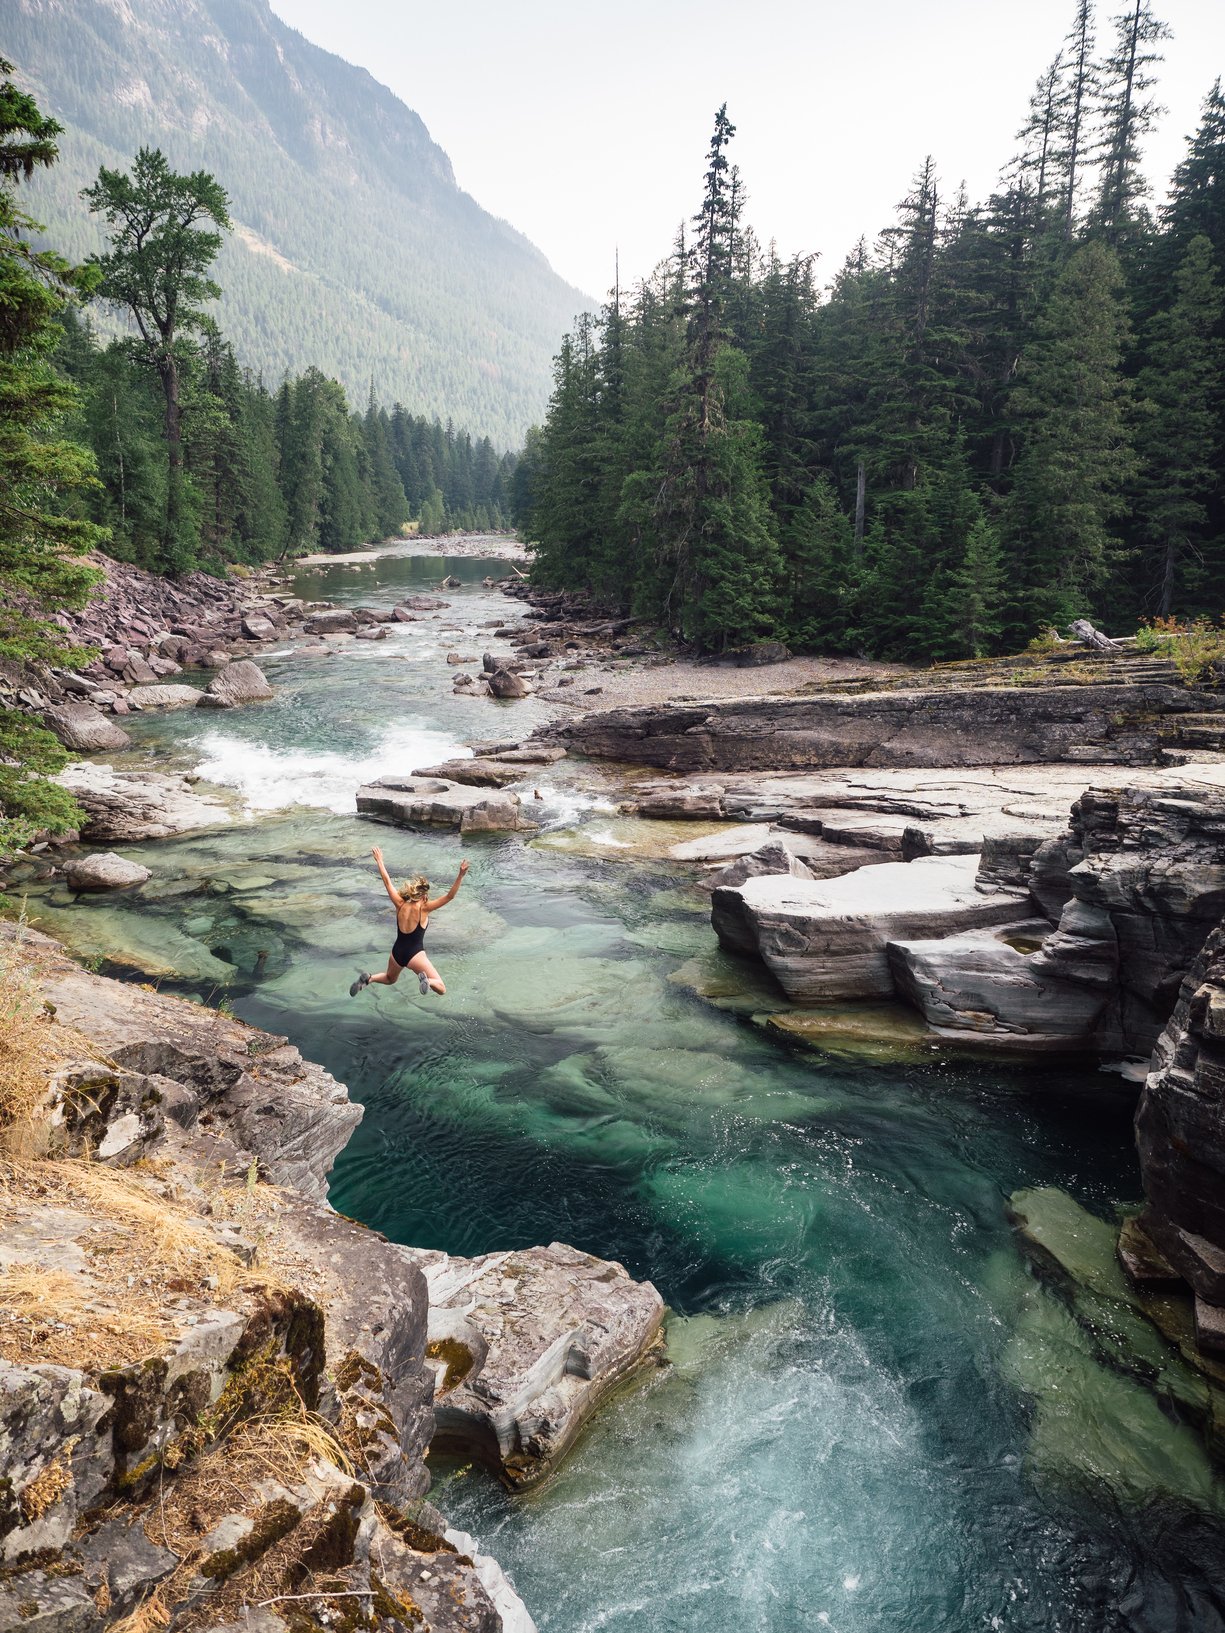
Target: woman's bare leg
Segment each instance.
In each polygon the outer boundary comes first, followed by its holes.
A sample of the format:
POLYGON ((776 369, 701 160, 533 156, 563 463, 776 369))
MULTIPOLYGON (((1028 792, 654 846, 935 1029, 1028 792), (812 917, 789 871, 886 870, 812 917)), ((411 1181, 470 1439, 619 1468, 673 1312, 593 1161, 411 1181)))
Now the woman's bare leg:
POLYGON ((379 984, 394 985, 398 981, 403 967, 398 964, 393 957, 389 956, 387 968, 384 973, 375 974, 370 977, 370 984, 379 984))
POLYGON ((425 975, 429 989, 439 995, 444 995, 446 991, 445 985, 432 963, 426 954, 422 951, 414 956, 407 967, 419 976, 425 975))

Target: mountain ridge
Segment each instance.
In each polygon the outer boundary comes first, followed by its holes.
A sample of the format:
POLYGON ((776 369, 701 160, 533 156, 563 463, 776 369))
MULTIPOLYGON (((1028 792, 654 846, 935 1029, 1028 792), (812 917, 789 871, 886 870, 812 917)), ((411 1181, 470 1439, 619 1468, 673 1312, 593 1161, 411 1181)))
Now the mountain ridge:
POLYGON ((59 166, 29 186, 30 206, 59 248, 79 257, 101 246, 101 235, 77 196, 102 164, 127 169, 138 145, 160 146, 177 168, 211 170, 229 191, 236 228, 217 263, 224 294, 216 316, 243 360, 271 380, 312 363, 338 377, 358 402, 372 383, 379 399, 459 423, 505 447, 517 445, 548 399, 553 354, 575 314, 593 303, 555 274, 542 252, 510 224, 489 213, 456 184, 450 160, 416 113, 369 73, 316 45, 273 13, 265 0, 11 0, 0 30, 0 50, 65 127, 59 166))

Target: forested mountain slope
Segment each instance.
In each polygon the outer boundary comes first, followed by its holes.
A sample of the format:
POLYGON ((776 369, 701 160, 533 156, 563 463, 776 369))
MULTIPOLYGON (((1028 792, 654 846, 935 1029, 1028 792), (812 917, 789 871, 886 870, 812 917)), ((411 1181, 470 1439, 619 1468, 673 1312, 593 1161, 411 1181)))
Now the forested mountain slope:
POLYGON ((372 378, 377 399, 453 419, 502 446, 517 445, 547 398, 551 358, 565 329, 588 300, 557 277, 536 247, 457 188, 450 163, 418 116, 364 71, 315 46, 274 16, 265 0, 8 0, 0 16, 0 50, 65 126, 56 170, 33 180, 26 196, 59 248, 79 258, 102 242, 76 197, 102 164, 126 169, 139 145, 157 145, 179 170, 210 169, 228 191, 236 228, 217 266, 225 294, 216 316, 244 362, 262 370, 269 383, 310 363, 342 380, 356 401, 365 401, 372 378))

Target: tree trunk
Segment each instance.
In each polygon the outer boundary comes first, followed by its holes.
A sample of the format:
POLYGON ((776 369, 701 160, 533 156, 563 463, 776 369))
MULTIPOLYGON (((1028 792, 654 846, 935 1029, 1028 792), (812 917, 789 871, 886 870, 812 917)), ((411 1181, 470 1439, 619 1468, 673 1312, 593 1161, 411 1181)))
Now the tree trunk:
POLYGON ((866 484, 866 469, 864 463, 861 459, 858 463, 854 523, 854 541, 855 553, 858 558, 862 553, 865 518, 866 484))
POLYGON ((168 348, 158 358, 157 366, 164 397, 164 424, 167 447, 168 477, 164 543, 174 545, 179 540, 182 508, 182 413, 179 392, 179 379, 176 360, 168 348))

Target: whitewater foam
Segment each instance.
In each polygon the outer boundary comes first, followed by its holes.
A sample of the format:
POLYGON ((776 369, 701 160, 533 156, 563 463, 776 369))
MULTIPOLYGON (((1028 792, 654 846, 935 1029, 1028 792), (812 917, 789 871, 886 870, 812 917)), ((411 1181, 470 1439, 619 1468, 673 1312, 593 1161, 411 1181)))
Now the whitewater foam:
POLYGON ((216 732, 201 739, 202 758, 194 770, 199 777, 237 791, 251 811, 268 811, 303 806, 344 814, 354 812, 357 788, 388 774, 409 774, 419 767, 446 759, 470 757, 470 748, 446 731, 403 723, 387 733, 378 746, 363 756, 338 752, 275 748, 265 743, 240 741, 216 732))

